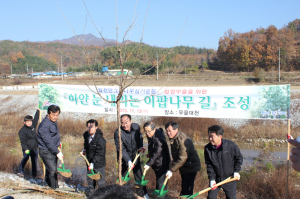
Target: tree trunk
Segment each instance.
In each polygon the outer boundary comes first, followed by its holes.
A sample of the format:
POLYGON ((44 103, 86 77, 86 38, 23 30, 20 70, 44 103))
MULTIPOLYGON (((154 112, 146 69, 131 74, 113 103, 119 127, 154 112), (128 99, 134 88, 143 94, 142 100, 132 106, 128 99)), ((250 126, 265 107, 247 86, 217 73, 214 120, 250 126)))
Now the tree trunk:
POLYGON ((120 111, 120 102, 118 99, 117 104, 117 118, 118 130, 119 146, 119 158, 118 162, 119 168, 118 167, 119 181, 120 185, 123 185, 122 176, 122 145, 121 132, 121 128, 120 111))

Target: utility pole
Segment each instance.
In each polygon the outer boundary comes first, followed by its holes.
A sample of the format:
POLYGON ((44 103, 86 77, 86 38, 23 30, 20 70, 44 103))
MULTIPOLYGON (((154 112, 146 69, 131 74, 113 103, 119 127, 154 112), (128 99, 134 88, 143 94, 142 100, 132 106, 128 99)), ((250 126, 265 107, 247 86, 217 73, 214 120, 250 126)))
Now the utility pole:
POLYGON ((62 54, 61 56, 61 66, 62 78, 62 82, 63 80, 63 72, 62 59, 62 54))
POLYGON ((31 76, 33 77, 33 66, 32 68, 32 72, 31 76))
POLYGON ((157 63, 157 81, 158 79, 158 68, 159 70, 158 65, 158 56, 156 51, 157 63))
POLYGON ((278 73, 278 80, 280 83, 280 46, 279 48, 279 60, 278 73))

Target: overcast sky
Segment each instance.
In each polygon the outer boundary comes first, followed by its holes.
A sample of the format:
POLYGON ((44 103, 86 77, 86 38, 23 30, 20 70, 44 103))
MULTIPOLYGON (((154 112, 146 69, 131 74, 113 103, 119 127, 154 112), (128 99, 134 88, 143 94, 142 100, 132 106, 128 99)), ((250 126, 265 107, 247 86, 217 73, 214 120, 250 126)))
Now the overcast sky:
MULTIPOLYGON (((195 47, 203 47, 217 49, 219 38, 223 36, 225 31, 231 29, 237 32, 246 32, 261 27, 266 28, 270 25, 274 25, 278 28, 282 28, 284 25, 293 20, 300 17, 300 0, 281 1, 277 0, 216 0, 212 1, 206 0, 151 0, 144 30, 143 41, 148 44, 163 47, 171 47, 175 45, 181 45, 195 47)), ((0 40, 27 41, 46 41, 66 39, 74 36, 72 31, 63 15, 63 13, 77 34, 87 33, 91 33, 99 37, 99 34, 88 15, 82 0, 59 0, 55 1, 49 0, 0 0, 0 40)), ((111 0, 86 0, 85 2, 93 20, 98 28, 107 39, 116 39, 116 6, 117 8, 117 19, 119 27, 119 35, 118 40, 121 41, 124 34, 133 19, 136 1, 130 0, 119 0, 116 5, 115 1, 111 0)), ((129 34, 129 39, 133 41, 139 41, 142 35, 144 21, 149 2, 145 0, 141 0, 137 2, 135 26, 129 34)))

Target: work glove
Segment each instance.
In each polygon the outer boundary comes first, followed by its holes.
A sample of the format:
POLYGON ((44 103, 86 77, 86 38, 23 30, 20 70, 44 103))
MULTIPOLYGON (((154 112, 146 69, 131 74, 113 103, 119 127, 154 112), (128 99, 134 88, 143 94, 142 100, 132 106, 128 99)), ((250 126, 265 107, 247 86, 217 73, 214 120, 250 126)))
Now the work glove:
POLYGON ((144 154, 146 150, 146 149, 142 147, 138 149, 138 153, 140 153, 144 154))
POLYGON ((211 186, 212 190, 214 190, 218 187, 213 187, 216 185, 216 181, 215 180, 211 180, 213 181, 210 181, 210 188, 211 186))
POLYGON ((287 139, 294 139, 292 136, 287 134, 287 139))
POLYGON ((234 178, 238 177, 237 181, 238 180, 240 180, 240 174, 238 172, 234 172, 234 178))
POLYGON ((60 151, 57 155, 58 159, 62 160, 64 158, 62 153, 60 151))
POLYGON ((62 144, 61 141, 59 147, 62 148, 62 144))
POLYGON ((172 176, 172 171, 168 170, 166 174, 167 179, 168 178, 171 178, 172 176))
POLYGON ((89 171, 93 169, 94 169, 94 163, 90 163, 89 167, 88 168, 89 171))
POLYGON ((86 155, 86 150, 84 149, 81 151, 82 155, 86 155))
POLYGON ((30 150, 26 150, 25 153, 26 154, 30 154, 30 150))
POLYGON ((132 169, 133 164, 132 163, 130 159, 128 162, 128 169, 132 169))
POLYGON ((144 167, 144 170, 147 170, 151 167, 146 164, 144 167))

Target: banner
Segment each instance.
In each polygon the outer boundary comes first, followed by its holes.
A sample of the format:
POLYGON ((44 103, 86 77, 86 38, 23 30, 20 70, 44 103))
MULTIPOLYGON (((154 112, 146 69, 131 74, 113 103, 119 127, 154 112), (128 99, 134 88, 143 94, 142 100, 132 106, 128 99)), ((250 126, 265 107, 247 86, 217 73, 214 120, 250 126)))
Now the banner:
MULTIPOLYGON (((122 101, 120 111, 123 114, 157 116, 186 117, 221 118, 234 118, 257 119, 261 118, 280 119, 287 119, 289 114, 290 100, 290 85, 276 85, 274 86, 247 86, 225 87, 129 87, 124 92, 121 101, 122 101)), ((39 108, 46 110, 52 103, 60 106, 62 112, 79 112, 109 114, 116 114, 116 103, 106 103, 97 93, 95 86, 90 86, 91 90, 86 85, 39 84, 39 108)), ((113 86, 97 86, 98 90, 104 99, 111 101, 115 101, 119 91, 119 87, 113 86)))

